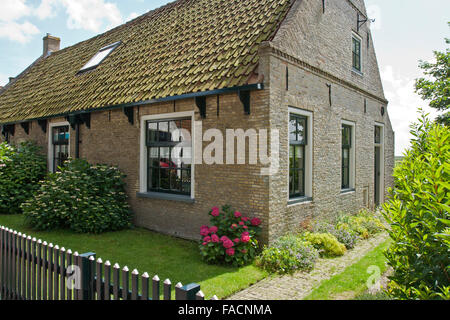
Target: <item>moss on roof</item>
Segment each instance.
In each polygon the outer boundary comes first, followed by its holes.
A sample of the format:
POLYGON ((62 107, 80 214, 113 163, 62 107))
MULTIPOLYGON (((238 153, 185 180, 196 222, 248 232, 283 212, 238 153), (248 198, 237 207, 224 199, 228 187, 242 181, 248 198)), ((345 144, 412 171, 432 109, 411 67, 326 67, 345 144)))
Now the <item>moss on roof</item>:
POLYGON ((290 8, 291 0, 179 0, 148 13, 105 33, 54 53, 40 60, 0 94, 0 124, 47 117, 62 114, 195 92, 212 90, 244 85, 259 63, 258 50, 261 42, 271 39, 290 8), (118 41, 122 43, 96 69, 82 74, 76 74, 100 49, 118 41))

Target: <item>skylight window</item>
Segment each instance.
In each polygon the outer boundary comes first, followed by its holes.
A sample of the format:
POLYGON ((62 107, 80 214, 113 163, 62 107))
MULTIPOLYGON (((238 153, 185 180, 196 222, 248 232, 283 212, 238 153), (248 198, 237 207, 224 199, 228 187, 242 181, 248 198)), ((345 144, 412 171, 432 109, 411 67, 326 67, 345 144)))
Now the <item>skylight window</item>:
POLYGON ((101 49, 100 49, 92 59, 80 69, 79 73, 83 72, 95 69, 95 68, 103 62, 120 44, 120 42, 119 42, 112 44, 101 49))

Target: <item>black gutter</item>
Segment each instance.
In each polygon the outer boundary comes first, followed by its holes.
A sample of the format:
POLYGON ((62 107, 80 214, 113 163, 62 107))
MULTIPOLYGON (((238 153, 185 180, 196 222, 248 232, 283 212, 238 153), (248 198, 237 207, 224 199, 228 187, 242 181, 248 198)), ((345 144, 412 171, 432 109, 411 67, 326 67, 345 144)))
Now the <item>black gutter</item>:
POLYGON ((66 117, 70 115, 75 115, 87 113, 106 111, 130 107, 146 105, 180 100, 201 97, 230 93, 246 91, 264 90, 264 84, 262 83, 248 85, 226 88, 200 92, 191 93, 179 95, 156 99, 145 100, 137 102, 121 104, 86 110, 66 113, 57 114, 45 117, 16 121, 17 122, 0 123, 0 125, 6 125, 15 124, 23 122, 28 122, 47 119, 53 118, 66 117))

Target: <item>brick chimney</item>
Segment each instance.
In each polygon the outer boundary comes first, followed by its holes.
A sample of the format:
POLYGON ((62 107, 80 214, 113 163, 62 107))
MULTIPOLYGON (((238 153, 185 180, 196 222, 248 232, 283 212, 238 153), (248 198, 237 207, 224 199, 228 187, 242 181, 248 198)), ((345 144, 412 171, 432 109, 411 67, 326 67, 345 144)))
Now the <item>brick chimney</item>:
POLYGON ((61 39, 57 37, 51 36, 48 32, 47 34, 43 39, 43 56, 46 56, 53 52, 59 51, 60 49, 60 45, 61 39))

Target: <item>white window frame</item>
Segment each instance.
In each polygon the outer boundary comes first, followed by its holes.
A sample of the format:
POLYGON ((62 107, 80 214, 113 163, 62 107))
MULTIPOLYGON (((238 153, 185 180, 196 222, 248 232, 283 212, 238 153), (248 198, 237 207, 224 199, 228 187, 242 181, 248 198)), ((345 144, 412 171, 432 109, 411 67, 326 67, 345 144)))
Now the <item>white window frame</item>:
POLYGON ((356 188, 356 123, 351 121, 343 120, 342 119, 340 127, 341 136, 340 143, 341 146, 340 151, 340 157, 341 161, 340 172, 341 182, 342 180, 342 160, 343 162, 342 155, 342 125, 346 125, 351 127, 351 149, 350 158, 349 181, 350 187, 347 189, 342 189, 341 185, 341 192, 345 192, 354 191, 356 188))
POLYGON ((353 31, 352 33, 351 42, 351 58, 352 56, 351 62, 352 60, 351 67, 352 71, 360 75, 363 75, 364 70, 363 50, 363 38, 359 35, 353 31), (353 67, 353 39, 355 39, 359 41, 360 43, 360 60, 361 70, 358 70, 353 67))
POLYGON ((53 138, 52 134, 53 132, 53 128, 57 127, 68 126, 69 128, 69 143, 68 147, 69 155, 70 158, 71 142, 70 127, 70 123, 66 121, 62 122, 52 123, 49 123, 48 142, 48 170, 49 172, 53 172, 54 159, 53 158, 54 151, 53 138))
POLYGON ((375 122, 374 126, 377 126, 381 128, 381 141, 379 145, 375 143, 375 147, 379 147, 381 148, 380 157, 380 187, 379 185, 380 204, 383 204, 385 201, 385 125, 382 123, 375 122))
POLYGON ((288 158, 287 165, 287 179, 286 183, 287 189, 287 200, 289 206, 312 202, 313 196, 313 149, 314 139, 313 130, 314 116, 313 112, 289 106, 288 108, 287 135, 287 149, 288 158), (305 149, 306 156, 305 157, 305 197, 291 199, 289 196, 289 178, 290 176, 289 159, 290 142, 289 135, 289 122, 291 114, 294 114, 306 117, 307 119, 307 138, 308 140, 305 149), (297 202, 302 199, 307 199, 303 202, 297 202))
MULTIPOLYGON (((140 123, 141 132, 140 137, 140 188, 140 194, 148 194, 153 193, 148 191, 147 186, 148 186, 147 179, 148 179, 147 170, 148 158, 147 160, 146 132, 147 128, 146 123, 147 121, 156 120, 186 118, 190 117, 192 122, 192 130, 191 128, 192 135, 191 139, 192 143, 192 148, 191 155, 192 153, 191 168, 191 191, 190 198, 193 199, 195 198, 195 163, 196 165, 195 156, 195 137, 196 133, 195 118, 195 111, 190 111, 186 112, 180 112, 174 113, 160 114, 141 116, 140 123)), ((165 195, 165 193, 160 193, 160 195, 165 195)), ((181 197, 186 197, 184 196, 178 196, 181 197)))

